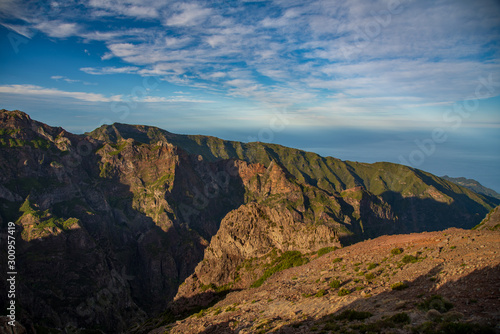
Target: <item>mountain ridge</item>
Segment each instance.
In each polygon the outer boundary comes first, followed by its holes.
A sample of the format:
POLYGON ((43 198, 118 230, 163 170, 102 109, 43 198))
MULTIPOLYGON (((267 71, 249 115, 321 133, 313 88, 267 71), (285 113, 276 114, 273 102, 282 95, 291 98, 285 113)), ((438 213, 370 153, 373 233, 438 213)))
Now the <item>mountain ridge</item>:
POLYGON ((495 191, 492 189, 484 186, 480 183, 477 181, 473 179, 468 179, 464 177, 456 177, 458 178, 451 177, 447 176, 449 175, 445 175, 440 178, 446 179, 444 180, 450 181, 465 187, 485 196, 493 197, 497 199, 500 199, 500 194, 495 191))
MULTIPOLYGON (((344 161, 274 144, 229 142, 215 137, 178 135, 153 127, 119 124, 105 125, 85 135, 75 135, 33 120, 23 112, 1 110, 0 115, 0 227, 13 220, 18 228, 20 274, 24 281, 20 286, 22 311, 19 317, 26 325, 60 329, 66 326, 112 332, 120 332, 164 310, 174 298, 224 286, 228 289, 246 288, 260 271, 241 272, 241 266, 255 258, 258 263, 264 254, 293 252, 343 246, 380 235, 445 229, 451 226, 473 227, 496 205, 495 201, 425 172, 394 164, 384 163, 369 164, 344 161), (220 264, 220 271, 202 265, 207 249, 215 251, 207 261, 220 264), (57 269, 50 265, 52 258, 57 258, 64 274, 58 275, 57 269), (185 285, 179 294, 179 286, 186 280, 193 282, 194 273, 198 283, 185 285), (255 224, 254 234, 248 234, 248 224, 255 224), (292 237, 296 243, 284 243, 292 237), (244 276, 238 282, 238 272, 244 276)), ((6 289, 3 279, 0 289, 6 289)))

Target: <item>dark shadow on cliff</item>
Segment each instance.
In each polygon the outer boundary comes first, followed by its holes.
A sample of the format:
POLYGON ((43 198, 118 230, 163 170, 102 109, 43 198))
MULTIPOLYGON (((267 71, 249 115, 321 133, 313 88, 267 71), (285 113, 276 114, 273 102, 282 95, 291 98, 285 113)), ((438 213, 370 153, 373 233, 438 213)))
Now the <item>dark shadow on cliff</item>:
MULTIPOLYGON (((318 319, 308 318, 283 327, 276 331, 268 332, 282 334, 289 333, 318 331, 324 333, 338 333, 342 332, 365 333, 371 332, 377 333, 399 328, 409 325, 414 333, 426 333, 431 334, 442 333, 446 334, 467 333, 495 333, 494 327, 500 319, 500 270, 500 266, 486 268, 474 271, 456 281, 451 281, 441 285, 439 281, 439 274, 442 270, 442 265, 437 265, 426 273, 411 281, 406 281, 407 288, 400 290, 391 290, 372 296, 368 295, 364 297, 359 295, 356 300, 333 313, 318 319), (416 312, 424 317, 427 324, 413 324, 411 319, 408 315, 416 312), (376 316, 382 314, 386 315, 382 318, 376 316), (471 319, 478 324, 472 323, 471 319)), ((329 291, 329 295, 337 292, 329 291)))
MULTIPOLYGON (((390 220, 371 219, 373 220, 363 221, 363 229, 355 225, 353 229, 357 233, 353 235, 340 237, 340 240, 343 245, 348 245, 371 238, 375 238, 384 235, 403 234, 444 230, 451 227, 470 229, 480 223, 489 211, 486 208, 480 205, 465 195, 458 194, 442 188, 443 193, 453 196, 456 199, 450 203, 442 202, 431 198, 403 197, 399 192, 387 191, 380 195, 385 202, 391 205, 393 211, 397 218, 394 221, 390 220)), ((369 217, 369 211, 365 215, 369 217)))
MULTIPOLYGON (((164 197, 178 210, 181 203, 193 210, 189 223, 185 221, 182 212, 178 211, 165 222, 157 224, 148 215, 138 210, 129 185, 120 182, 118 178, 98 178, 99 171, 93 161, 84 162, 81 168, 91 176, 76 184, 80 191, 47 208, 51 214, 66 219, 72 217, 79 219, 80 227, 46 235, 28 242, 22 240, 19 227, 17 236, 18 294, 19 320, 29 328, 35 325, 47 328, 63 328, 70 324, 83 328, 99 330, 109 333, 120 332, 130 327, 131 323, 140 323, 148 317, 155 316, 167 308, 184 279, 193 273, 195 267, 202 259, 207 242, 217 232, 220 221, 230 211, 243 203, 243 188, 241 180, 235 175, 220 173, 226 162, 204 163, 201 168, 220 176, 226 187, 214 196, 209 196, 206 205, 196 206, 191 197, 182 194, 182 186, 188 187, 196 184, 203 191, 207 184, 199 170, 187 167, 193 157, 184 156, 184 166, 180 170, 173 190, 164 197)), ((23 202, 9 202, 6 210, 2 210, 2 228, 9 221, 16 221, 22 214, 18 211, 23 202)), ((58 186, 43 192, 30 192, 33 201, 59 191, 58 186)), ((5 271, 1 275, 0 293, 6 296, 5 271)), ((6 309, 6 301, 1 300, 2 309, 6 309)))

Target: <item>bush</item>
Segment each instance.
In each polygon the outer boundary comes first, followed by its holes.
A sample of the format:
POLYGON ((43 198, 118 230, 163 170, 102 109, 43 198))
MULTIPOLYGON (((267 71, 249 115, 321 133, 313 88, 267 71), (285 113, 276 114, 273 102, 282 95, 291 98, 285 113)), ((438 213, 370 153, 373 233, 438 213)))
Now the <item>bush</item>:
POLYGON ((323 289, 319 290, 315 295, 315 297, 321 297, 325 295, 325 290, 323 289))
POLYGON ((408 324, 412 321, 411 320, 408 314, 404 312, 393 315, 389 319, 389 320, 395 323, 400 324, 408 324))
POLYGON ((353 310, 344 310, 343 312, 335 317, 336 320, 347 320, 351 321, 356 320, 364 320, 372 316, 373 316, 373 314, 369 312, 364 312, 353 310))
POLYGON ((403 251, 403 249, 401 248, 395 248, 391 250, 391 254, 394 255, 398 255, 402 253, 403 251))
POLYGON ((333 259, 332 263, 337 263, 342 261, 343 259, 340 257, 336 257, 338 258, 333 259))
POLYGON ((375 278, 376 276, 372 273, 369 273, 365 274, 365 279, 367 280, 371 280, 375 278))
POLYGON ((347 295, 351 293, 351 291, 345 288, 343 288, 338 291, 338 296, 343 296, 347 295))
POLYGON ((287 251, 273 261, 270 268, 266 269, 263 275, 256 281, 250 287, 258 287, 262 285, 267 279, 275 273, 282 271, 286 269, 302 265, 308 262, 308 259, 303 257, 299 251, 287 251))
POLYGON ((406 255, 402 258, 402 262, 406 264, 411 263, 415 263, 419 260, 414 256, 410 255, 406 255))
POLYGON ((338 248, 334 247, 324 247, 324 248, 319 249, 317 253, 318 257, 322 256, 328 253, 336 250, 338 248))
POLYGON ((448 312, 452 307, 453 309, 453 304, 446 299, 439 295, 433 295, 422 302, 422 303, 418 304, 418 307, 423 310, 427 311, 431 309, 434 309, 442 313, 448 312))
POLYGON ((399 282, 392 284, 391 287, 392 290, 403 290, 409 287, 406 283, 402 282, 399 282))
POLYGON ((379 265, 376 263, 369 263, 367 269, 367 270, 371 270, 377 267, 379 265))
POLYGON ((339 280, 332 280, 329 284, 330 287, 334 289, 336 289, 340 287, 341 285, 341 281, 339 280))

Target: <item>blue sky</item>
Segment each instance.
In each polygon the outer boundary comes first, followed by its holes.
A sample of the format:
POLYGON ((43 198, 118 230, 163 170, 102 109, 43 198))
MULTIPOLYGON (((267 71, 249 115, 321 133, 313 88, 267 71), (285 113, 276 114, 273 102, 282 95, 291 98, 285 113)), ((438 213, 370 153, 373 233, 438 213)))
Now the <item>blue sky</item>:
POLYGON ((204 134, 240 141, 261 140, 309 150, 343 159, 371 162, 382 160, 408 164, 437 174, 474 178, 500 192, 498 169, 500 162, 500 3, 494 0, 464 1, 459 0, 439 1, 392 0, 368 1, 298 0, 228 1, 89 0, 45 1, 1 0, 0 5, 0 108, 24 110, 35 119, 78 133, 90 131, 102 124, 116 122, 155 125, 175 133, 204 134))

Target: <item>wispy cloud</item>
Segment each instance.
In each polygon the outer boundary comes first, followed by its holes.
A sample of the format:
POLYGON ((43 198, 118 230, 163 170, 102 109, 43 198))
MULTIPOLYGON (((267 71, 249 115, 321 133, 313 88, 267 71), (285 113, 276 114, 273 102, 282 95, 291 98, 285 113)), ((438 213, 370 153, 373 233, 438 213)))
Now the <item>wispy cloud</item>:
POLYGON ((164 97, 146 96, 148 97, 143 98, 140 102, 151 103, 215 103, 215 101, 211 100, 206 100, 193 98, 189 98, 184 96, 164 97))
POLYGON ((88 74, 96 75, 117 74, 127 74, 136 73, 139 69, 139 67, 129 66, 125 66, 127 67, 111 67, 97 68, 89 67, 81 68, 80 70, 88 74))
MULTIPOLYGON (((86 41, 100 41, 106 49, 100 56, 103 61, 120 61, 124 66, 82 67, 83 72, 94 75, 134 74, 144 76, 155 76, 174 84, 224 93, 230 97, 242 97, 265 103, 285 103, 289 105, 313 104, 326 112, 328 106, 349 112, 368 110, 374 106, 364 102, 371 101, 381 108, 392 109, 445 104, 465 98, 472 93, 480 77, 492 73, 499 73, 500 39, 500 5, 494 0, 475 2, 444 0, 437 2, 403 0, 391 6, 387 1, 280 0, 266 1, 242 1, 224 5, 202 0, 196 2, 148 0, 88 0, 79 7, 49 6, 24 10, 12 1, 4 3, 0 8, 23 18, 28 27, 38 30, 54 38, 80 37, 86 41), (46 15, 33 16, 35 9, 46 10, 46 15), (107 21, 93 29, 89 28, 104 17, 107 21)), ((5 20, 3 24, 28 34, 18 23, 5 20)))
POLYGON ((69 23, 57 20, 53 21, 43 21, 35 25, 35 28, 41 31, 51 37, 63 38, 72 36, 77 35, 80 30, 79 24, 73 23, 69 23))
POLYGON ((28 97, 41 97, 45 98, 50 97, 69 98, 89 102, 109 102, 120 101, 122 97, 121 95, 107 97, 101 94, 82 92, 72 92, 64 91, 52 88, 46 88, 38 86, 32 85, 2 85, 0 88, 0 93, 22 95, 28 97))
POLYGON ((97 85, 97 83, 93 83, 76 79, 71 79, 65 76, 55 75, 56 76, 51 76, 51 79, 58 81, 64 81, 71 84, 72 83, 81 83, 85 85, 97 85))
POLYGON ((176 13, 166 19, 165 24, 169 26, 192 26, 202 24, 211 15, 212 11, 210 8, 205 8, 197 4, 193 3, 180 3, 175 5, 176 13))

